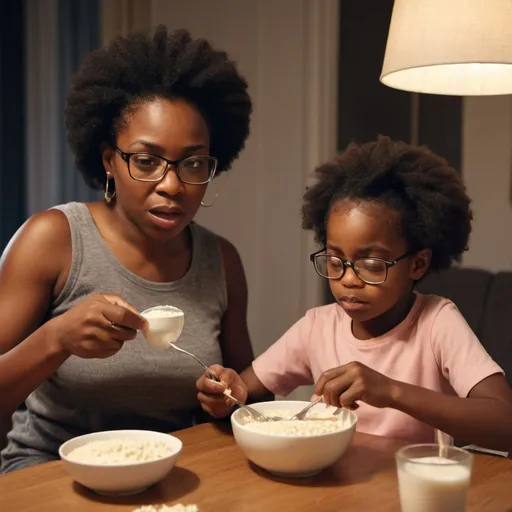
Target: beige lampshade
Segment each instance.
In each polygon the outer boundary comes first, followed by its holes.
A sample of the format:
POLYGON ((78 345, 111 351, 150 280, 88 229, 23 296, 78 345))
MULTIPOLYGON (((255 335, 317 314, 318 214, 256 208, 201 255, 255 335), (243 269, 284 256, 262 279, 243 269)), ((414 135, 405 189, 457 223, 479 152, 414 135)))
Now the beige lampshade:
POLYGON ((390 87, 414 92, 464 96, 512 94, 512 0, 395 0, 380 81, 390 87))

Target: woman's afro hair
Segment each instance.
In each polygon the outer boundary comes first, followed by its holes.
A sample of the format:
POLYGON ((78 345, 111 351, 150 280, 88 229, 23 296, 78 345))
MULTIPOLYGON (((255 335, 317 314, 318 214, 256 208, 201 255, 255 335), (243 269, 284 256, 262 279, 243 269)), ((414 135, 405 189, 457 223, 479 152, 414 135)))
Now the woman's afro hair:
POLYGON ((207 122, 210 132, 210 153, 218 159, 218 173, 227 170, 243 148, 248 135, 252 105, 247 90, 247 84, 225 52, 215 50, 205 39, 193 39, 187 30, 168 31, 162 24, 156 30, 152 38, 140 33, 114 39, 109 45, 92 51, 86 58, 81 69, 73 77, 71 89, 67 97, 65 116, 69 144, 74 154, 77 168, 82 173, 87 184, 93 188, 103 188, 106 179, 101 156, 101 144, 115 145, 116 130, 129 112, 138 104, 160 97, 169 99, 178 98, 187 100, 196 106, 207 122))

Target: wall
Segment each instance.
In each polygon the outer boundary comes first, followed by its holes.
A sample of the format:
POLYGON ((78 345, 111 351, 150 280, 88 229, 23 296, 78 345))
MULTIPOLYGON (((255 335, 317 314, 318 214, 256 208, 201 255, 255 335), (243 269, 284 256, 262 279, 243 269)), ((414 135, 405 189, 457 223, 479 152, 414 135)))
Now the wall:
POLYGON ((151 23, 151 9, 148 8, 148 2, 145 0, 100 0, 100 26, 102 44, 106 44, 113 38, 120 35, 125 35, 133 31, 143 31, 147 30, 151 23))
POLYGON ((378 80, 382 64, 393 4, 392 0, 357 0, 341 0, 340 35, 340 51, 339 148, 343 148, 353 139, 371 141, 379 132, 415 143, 426 144, 461 170, 473 202, 474 220, 470 248, 463 258, 464 266, 483 268, 494 271, 512 269, 512 139, 512 96, 480 97, 460 97, 408 93, 385 87, 378 80))
MULTIPOLYGON (((220 179, 220 197, 215 206, 200 213, 200 221, 235 243, 241 253, 247 272, 250 294, 249 323, 256 354, 260 353, 303 313, 305 309, 322 301, 321 284, 310 267, 307 255, 314 247, 310 238, 300 230, 300 199, 308 173, 317 163, 332 155, 336 145, 336 122, 339 6, 337 0, 314 2, 303 0, 187 0, 153 0, 151 6, 151 24, 164 23, 172 28, 187 27, 196 36, 204 36, 229 52, 247 78, 255 105, 252 133, 246 148, 231 172, 220 179)), ((475 218, 470 248, 463 265, 498 270, 512 268, 512 214, 510 205, 512 161, 512 97, 465 98, 463 102, 462 171, 473 201, 475 218)))
POLYGON ((493 97, 469 97, 464 99, 463 118, 463 159, 462 170, 469 194, 473 201, 474 219, 470 248, 463 260, 463 266, 483 268, 494 271, 503 270, 512 270, 512 185, 511 181, 512 165, 512 96, 497 96, 493 97))
POLYGON ((250 293, 249 326, 256 354, 261 353, 303 314, 305 309, 322 302, 321 283, 310 264, 308 256, 315 248, 310 236, 302 232, 300 225, 300 204, 308 174, 313 167, 333 154, 336 147, 336 105, 338 0, 309 1, 305 0, 194 0, 182 1, 152 0, 152 24, 164 23, 171 28, 187 28, 196 36, 206 37, 236 60, 242 73, 247 77, 255 107, 251 136, 241 157, 230 172, 219 180, 219 198, 215 206, 200 213, 199 221, 229 239, 238 247, 245 265, 250 293))
POLYGON ((352 140, 365 141, 374 140, 378 134, 383 133, 393 138, 416 144, 427 145, 434 151, 442 155, 455 167, 460 168, 461 158, 461 139, 462 97, 422 94, 413 94, 388 87, 379 82, 393 6, 393 0, 381 0, 377 3, 373 0, 341 0, 339 67, 340 78, 339 95, 339 148, 344 149, 352 140))

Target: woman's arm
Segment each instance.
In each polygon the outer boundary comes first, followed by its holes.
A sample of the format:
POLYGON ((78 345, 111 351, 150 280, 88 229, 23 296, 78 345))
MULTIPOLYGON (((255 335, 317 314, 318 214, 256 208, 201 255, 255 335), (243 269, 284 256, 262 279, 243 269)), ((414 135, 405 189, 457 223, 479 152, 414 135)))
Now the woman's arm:
POLYGON ((309 345, 315 319, 315 311, 311 310, 291 327, 279 340, 270 347, 239 375, 232 369, 223 367, 219 365, 214 365, 210 368, 220 379, 222 383, 215 383, 205 375, 199 378, 196 384, 198 391, 198 398, 204 410, 215 417, 226 417, 234 404, 221 394, 229 386, 233 395, 241 401, 257 402, 272 399, 273 393, 286 395, 301 385, 308 385, 313 383, 313 379, 310 366, 309 345))
POLYGON ((234 404, 221 394, 229 386, 235 397, 243 401, 252 401, 273 399, 273 395, 266 389, 253 372, 251 364, 254 357, 247 324, 247 317, 248 295, 246 277, 240 257, 235 247, 225 239, 219 237, 226 278, 228 305, 227 310, 222 320, 220 341, 224 366, 214 365, 210 368, 221 380, 222 384, 215 383, 205 374, 197 380, 198 398, 204 411, 216 418, 226 417, 230 412, 234 404))
POLYGON ((68 273, 71 259, 71 246, 68 222, 62 213, 55 210, 51 210, 35 215, 24 224, 13 238, 4 252, 0 265, 0 370, 0 395, 2 396, 0 414, 4 417, 9 417, 20 403, 42 382, 48 378, 65 360, 68 356, 62 348, 55 344, 51 329, 51 323, 43 324, 54 293, 63 286, 68 273))
POLYGON ((69 226, 66 218, 59 211, 48 211, 32 217, 15 237, 2 261, 0 272, 0 372, 0 393, 2 397, 0 413, 4 418, 11 415, 19 404, 39 385, 55 372, 71 354, 84 358, 107 358, 118 352, 126 341, 135 339, 138 330, 143 329, 144 320, 133 307, 118 296, 103 294, 90 296, 62 315, 46 321, 51 302, 63 288, 68 276, 71 259, 71 246, 69 226))
POLYGON ((235 247, 225 239, 219 237, 226 279, 228 306, 222 319, 220 340, 224 363, 224 366, 234 369, 238 373, 249 367, 254 357, 247 324, 248 293, 246 277, 240 257, 235 247))

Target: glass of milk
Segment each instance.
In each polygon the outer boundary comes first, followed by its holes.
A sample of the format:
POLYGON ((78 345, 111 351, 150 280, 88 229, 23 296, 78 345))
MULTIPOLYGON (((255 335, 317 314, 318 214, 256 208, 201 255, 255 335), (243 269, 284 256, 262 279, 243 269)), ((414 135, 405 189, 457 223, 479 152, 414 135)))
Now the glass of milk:
POLYGON ((465 512, 473 458, 472 454, 462 449, 451 446, 444 446, 440 452, 440 446, 436 444, 420 444, 405 446, 396 453, 396 458, 401 508, 402 512, 465 512))
POLYGON ((180 309, 176 307, 167 305, 160 305, 145 310, 140 314, 147 320, 147 325, 143 331, 144 336, 150 344, 158 348, 168 348, 170 343, 177 341, 181 334, 184 324, 184 312, 180 309))

